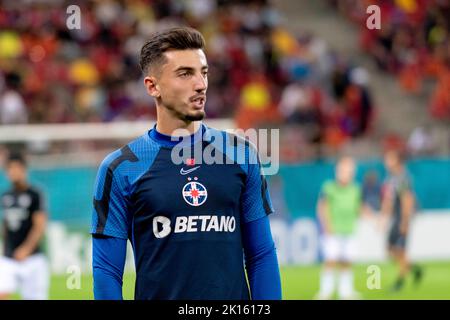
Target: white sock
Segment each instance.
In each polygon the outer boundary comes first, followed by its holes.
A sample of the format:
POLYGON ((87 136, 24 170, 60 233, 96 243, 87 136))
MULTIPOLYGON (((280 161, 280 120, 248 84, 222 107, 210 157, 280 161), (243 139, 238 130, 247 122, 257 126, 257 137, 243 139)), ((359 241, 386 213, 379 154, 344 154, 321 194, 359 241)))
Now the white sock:
POLYGON ((354 292, 353 283, 353 272, 350 270, 341 270, 339 276, 339 285, 338 289, 339 297, 342 298, 347 298, 351 296, 354 292))
POLYGON ((324 269, 321 273, 320 286, 320 290, 319 295, 322 297, 328 297, 332 295, 334 291, 335 287, 335 281, 334 276, 335 278, 334 270, 332 269, 324 269))

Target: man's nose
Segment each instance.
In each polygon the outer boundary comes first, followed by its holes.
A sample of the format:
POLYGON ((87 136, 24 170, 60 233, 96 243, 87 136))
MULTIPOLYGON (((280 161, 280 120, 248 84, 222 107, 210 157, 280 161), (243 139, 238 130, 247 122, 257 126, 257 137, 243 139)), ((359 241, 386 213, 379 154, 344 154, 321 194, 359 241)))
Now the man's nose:
POLYGON ((202 75, 200 75, 196 77, 195 78, 194 90, 199 93, 206 91, 207 87, 207 79, 202 75))

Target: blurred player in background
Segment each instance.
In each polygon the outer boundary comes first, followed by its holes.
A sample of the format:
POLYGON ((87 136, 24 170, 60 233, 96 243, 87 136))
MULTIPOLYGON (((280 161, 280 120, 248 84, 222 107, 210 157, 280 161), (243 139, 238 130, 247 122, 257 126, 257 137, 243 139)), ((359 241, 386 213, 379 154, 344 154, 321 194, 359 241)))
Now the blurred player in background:
POLYGON ((362 209, 362 197, 360 187, 353 182, 355 171, 355 161, 350 157, 342 157, 336 165, 336 181, 328 181, 324 183, 318 205, 317 211, 323 234, 321 243, 325 261, 320 280, 320 290, 316 297, 318 299, 332 299, 335 292, 336 271, 339 271, 338 282, 338 295, 340 299, 355 299, 359 298, 359 294, 354 290, 352 269, 351 268, 355 253, 355 240, 353 236, 357 221, 362 209))
POLYGON ((7 176, 12 186, 10 190, 1 195, 1 205, 3 213, 3 232, 4 256, 0 256, 0 298, 7 299, 10 295, 19 291, 23 299, 46 300, 48 296, 49 273, 47 260, 41 247, 41 241, 46 231, 47 214, 44 207, 44 200, 39 191, 28 183, 26 162, 22 154, 10 154, 6 164, 6 170, 7 176))
POLYGON ((221 143, 203 140, 205 136, 225 137, 226 133, 208 127, 200 121, 206 116, 204 109, 208 84, 208 67, 204 50, 204 38, 198 31, 190 28, 174 28, 152 35, 141 51, 141 68, 145 75, 144 83, 148 93, 157 101, 157 123, 150 131, 108 156, 101 165, 97 177, 92 228, 94 292, 95 299, 122 299, 122 279, 128 238, 132 242, 136 268, 136 282, 135 299, 238 299, 281 299, 281 285, 276 252, 270 229, 268 215, 273 212, 265 180, 259 162, 250 163, 248 159, 257 160, 257 151, 242 139, 241 146, 245 147, 248 158, 243 164, 206 164, 189 152, 183 154, 183 163, 176 165, 172 159, 172 149, 186 141, 185 147, 192 145, 211 148, 218 154, 227 154, 221 143), (245 276, 243 253, 245 257, 249 288, 245 276), (183 128, 186 134, 176 133, 183 128))
POLYGON ((380 212, 381 202, 382 183, 379 179, 379 177, 376 171, 369 171, 364 177, 362 189, 362 197, 364 205, 364 208, 370 210, 371 215, 374 216, 380 212))
POLYGON ((408 259, 406 249, 407 239, 409 232, 410 222, 415 210, 415 197, 409 175, 404 165, 404 161, 400 152, 394 150, 390 150, 385 154, 384 161, 387 171, 388 169, 389 176, 384 186, 382 201, 381 210, 385 223, 391 218, 391 225, 388 238, 388 250, 389 254, 399 266, 399 274, 397 279, 392 288, 392 291, 400 291, 404 285, 405 278, 409 272, 412 272, 414 281, 417 285, 422 277, 422 268, 417 265, 412 265, 408 259))

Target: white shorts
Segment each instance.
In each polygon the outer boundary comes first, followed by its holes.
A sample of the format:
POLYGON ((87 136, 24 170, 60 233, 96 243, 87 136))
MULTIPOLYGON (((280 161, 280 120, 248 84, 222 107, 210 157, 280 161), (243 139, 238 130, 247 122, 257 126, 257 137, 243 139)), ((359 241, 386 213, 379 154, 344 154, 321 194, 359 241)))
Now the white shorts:
POLYGON ((21 262, 8 257, 0 256, 0 294, 12 294, 18 291, 25 300, 48 300, 49 272, 47 260, 44 254, 39 253, 30 256, 21 262))
POLYGON ((344 262, 353 262, 356 254, 356 242, 353 236, 335 235, 326 235, 322 237, 322 249, 325 261, 344 262))

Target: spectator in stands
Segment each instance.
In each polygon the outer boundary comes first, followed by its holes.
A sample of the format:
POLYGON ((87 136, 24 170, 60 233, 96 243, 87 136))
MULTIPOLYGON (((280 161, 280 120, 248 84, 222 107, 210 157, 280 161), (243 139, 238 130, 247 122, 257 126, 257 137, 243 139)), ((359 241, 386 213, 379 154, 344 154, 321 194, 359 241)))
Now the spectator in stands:
POLYGON ((279 108, 285 119, 285 123, 296 125, 303 128, 303 134, 309 142, 317 142, 321 139, 322 129, 320 105, 314 103, 319 99, 314 99, 315 91, 311 86, 303 85, 299 82, 295 82, 286 87, 282 94, 279 108))
POLYGON ((436 150, 436 143, 435 139, 433 135, 432 128, 428 125, 423 125, 425 126, 420 126, 414 129, 409 138, 407 146, 410 155, 417 156, 421 156, 432 155, 436 150))
POLYGON ((10 73, 5 75, 5 87, 1 93, 0 91, 0 124, 22 124, 27 123, 28 117, 27 110, 23 99, 19 91, 21 80, 19 75, 15 73, 10 73))

